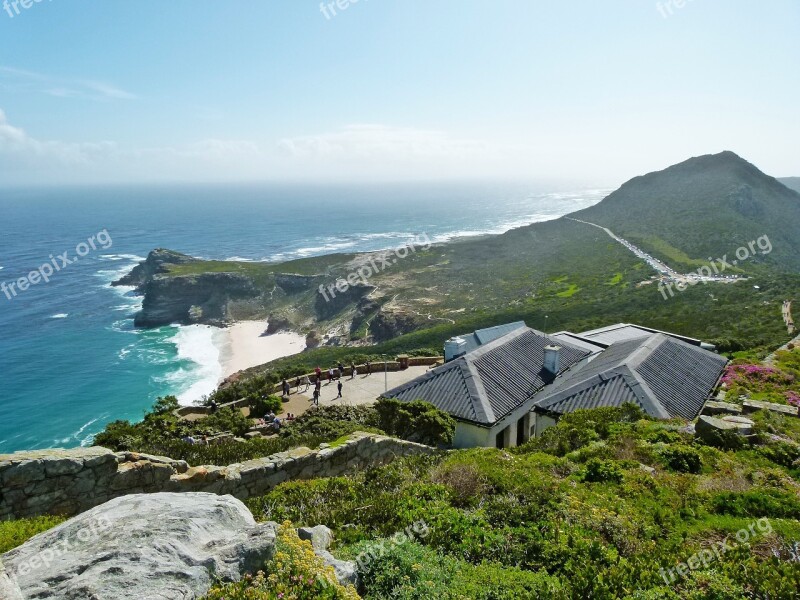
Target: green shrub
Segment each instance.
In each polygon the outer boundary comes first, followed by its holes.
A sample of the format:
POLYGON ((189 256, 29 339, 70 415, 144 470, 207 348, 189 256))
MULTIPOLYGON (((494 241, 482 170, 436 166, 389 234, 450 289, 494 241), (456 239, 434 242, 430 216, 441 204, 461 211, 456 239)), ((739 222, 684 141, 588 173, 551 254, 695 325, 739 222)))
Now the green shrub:
POLYGON ((746 443, 745 439, 735 431, 731 430, 715 430, 713 431, 707 431, 702 438, 697 439, 698 443, 724 450, 730 450, 735 451, 743 448, 746 443))
POLYGON ((441 555, 414 542, 407 542, 399 545, 384 541, 379 543, 366 542, 356 547, 352 552, 357 557, 364 598, 370 600, 382 600, 388 598, 395 600, 439 599, 444 600, 461 600, 465 598, 479 600, 565 599, 569 597, 559 580, 543 572, 537 573, 490 563, 472 565, 451 557, 441 555))
POLYGON ((347 406, 335 405, 322 407, 313 407, 292 422, 287 422, 280 432, 280 436, 287 437, 309 435, 321 436, 333 440, 357 431, 384 433, 378 429, 378 416, 376 410, 369 406, 347 406))
POLYGON ((758 452, 769 460, 777 464, 787 468, 793 468, 800 459, 800 446, 781 441, 773 442, 759 448, 758 452))
POLYGON ((593 458, 586 463, 585 471, 582 477, 584 481, 599 483, 606 482, 617 483, 621 483, 623 479, 623 471, 615 460, 604 460, 593 458))
POLYGON ((688 446, 675 444, 657 451, 667 468, 673 471, 681 473, 700 473, 702 466, 702 462, 701 457, 698 451, 688 446))
POLYGON ((375 406, 378 416, 378 427, 387 433, 407 440, 434 446, 447 446, 452 444, 456 423, 450 415, 423 401, 404 402, 392 399, 381 398, 375 406))
POLYGON ((759 489, 740 493, 726 492, 718 494, 712 499, 711 506, 715 513, 747 518, 760 517, 795 519, 800 518, 800 500, 794 492, 771 489, 759 489))
POLYGON ((211 435, 218 433, 231 433, 235 436, 240 437, 244 435, 252 426, 252 421, 242 413, 241 409, 230 407, 225 407, 218 410, 197 423, 197 427, 211 435))
POLYGON ((254 418, 261 418, 270 413, 278 415, 283 409, 283 402, 281 398, 277 396, 271 395, 269 396, 257 398, 251 405, 251 411, 250 416, 254 418))
MULTIPOLYGON (((599 440, 607 440, 612 434, 619 435, 622 431, 620 424, 633 424, 647 417, 639 407, 629 403, 619 407, 607 407, 589 410, 578 410, 562 416, 555 427, 547 428, 539 438, 534 438, 519 448, 516 452, 544 451, 557 456, 563 456, 599 440)), ((624 431, 628 433, 627 427, 624 431)))
POLYGON ((677 432, 661 428, 659 428, 648 432, 645 436, 645 440, 652 443, 662 443, 666 444, 679 443, 683 441, 683 437, 677 432))

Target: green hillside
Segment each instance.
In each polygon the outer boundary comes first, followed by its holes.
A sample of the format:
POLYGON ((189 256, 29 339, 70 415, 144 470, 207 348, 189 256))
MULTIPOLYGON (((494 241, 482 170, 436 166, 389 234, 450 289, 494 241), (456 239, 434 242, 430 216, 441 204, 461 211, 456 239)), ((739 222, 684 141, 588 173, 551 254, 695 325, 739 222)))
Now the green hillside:
POLYGON ((696 157, 661 171, 634 178, 597 205, 575 213, 574 217, 603 225, 663 259, 676 269, 683 265, 690 268, 695 264, 681 265, 680 257, 684 254, 695 260, 705 261, 710 257, 733 256, 738 249, 766 235, 774 248, 769 255, 747 260, 748 265, 769 264, 795 272, 800 271, 800 194, 764 173, 732 152, 724 152, 719 154, 696 157))

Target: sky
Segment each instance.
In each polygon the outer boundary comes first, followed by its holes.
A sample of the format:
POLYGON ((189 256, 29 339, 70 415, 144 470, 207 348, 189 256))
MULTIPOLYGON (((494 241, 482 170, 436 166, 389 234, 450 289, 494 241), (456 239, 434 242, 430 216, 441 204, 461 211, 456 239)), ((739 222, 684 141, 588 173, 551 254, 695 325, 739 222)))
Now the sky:
POLYGON ((0 12, 0 186, 156 182, 515 180, 579 182, 605 187, 701 154, 732 150, 774 176, 800 176, 800 3, 796 0, 546 0, 341 0, 320 4, 319 0, 81 0, 8 0, 0 12))

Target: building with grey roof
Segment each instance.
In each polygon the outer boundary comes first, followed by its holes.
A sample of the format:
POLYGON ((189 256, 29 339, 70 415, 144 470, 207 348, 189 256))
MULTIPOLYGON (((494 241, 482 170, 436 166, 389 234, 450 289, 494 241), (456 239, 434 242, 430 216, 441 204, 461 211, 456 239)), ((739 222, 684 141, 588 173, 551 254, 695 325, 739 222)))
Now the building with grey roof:
POLYGON ((452 415, 458 422, 454 443, 455 447, 490 446, 511 446, 528 439, 530 415, 535 395, 570 367, 588 359, 591 353, 571 344, 556 345, 556 341, 542 333, 524 326, 510 332, 432 370, 426 374, 386 393, 385 397, 408 401, 421 399, 452 415))
POLYGON ((453 416, 457 422, 454 446, 460 448, 480 446, 508 447, 520 444, 557 422, 559 416, 577 410, 634 403, 651 417, 695 419, 717 385, 728 360, 700 346, 700 341, 633 325, 623 324, 578 334, 564 332, 548 335, 517 323, 456 338, 472 340, 468 350, 422 376, 386 393, 386 397, 407 401, 424 400, 453 416))
POLYGON ((538 396, 535 406, 538 413, 561 415, 577 410, 608 406, 619 406, 627 401, 641 407, 645 413, 653 417, 666 419, 678 417, 690 420, 697 416, 716 387, 727 362, 725 358, 706 350, 660 333, 614 343, 592 360, 567 371, 538 396))

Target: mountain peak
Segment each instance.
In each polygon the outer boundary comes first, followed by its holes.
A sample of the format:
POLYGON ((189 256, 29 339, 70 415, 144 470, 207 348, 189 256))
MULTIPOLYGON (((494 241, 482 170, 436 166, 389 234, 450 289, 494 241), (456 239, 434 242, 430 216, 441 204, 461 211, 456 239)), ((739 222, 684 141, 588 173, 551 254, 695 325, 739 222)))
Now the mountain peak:
MULTIPOLYGON (((800 204, 796 193, 732 151, 694 157, 665 169, 632 179, 595 206, 576 213, 581 219, 607 227, 651 252, 662 252, 661 258, 685 256, 698 260, 732 251, 766 235, 781 242, 768 260, 796 270, 799 266, 800 238, 795 225, 800 218, 800 204)), ((768 257, 759 257, 762 262, 768 257)))

